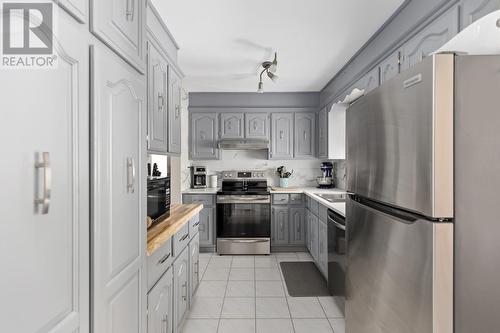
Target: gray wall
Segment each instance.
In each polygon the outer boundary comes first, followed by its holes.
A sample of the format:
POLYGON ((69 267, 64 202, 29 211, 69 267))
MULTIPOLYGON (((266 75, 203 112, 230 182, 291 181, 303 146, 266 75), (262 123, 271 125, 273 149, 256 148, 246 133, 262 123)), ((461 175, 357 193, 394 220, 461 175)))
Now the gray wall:
POLYGON ((196 92, 194 93, 189 93, 189 109, 192 110, 198 107, 206 108, 211 107, 223 108, 221 107, 240 108, 254 107, 257 108, 302 108, 319 107, 319 98, 320 94, 316 92, 297 92, 275 93, 215 93, 210 93, 196 92))

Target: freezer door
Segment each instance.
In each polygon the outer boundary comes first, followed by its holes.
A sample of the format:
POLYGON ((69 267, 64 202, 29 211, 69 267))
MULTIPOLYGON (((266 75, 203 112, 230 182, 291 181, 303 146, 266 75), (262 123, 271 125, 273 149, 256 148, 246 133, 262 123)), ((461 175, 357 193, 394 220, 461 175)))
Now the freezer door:
POLYGON ((416 212, 429 217, 453 217, 453 71, 454 55, 436 55, 427 59, 385 83, 350 106, 347 111, 347 190, 365 197, 416 212))
POLYGON ((453 223, 437 223, 419 219, 409 214, 398 211, 383 211, 374 203, 359 203, 350 198, 347 202, 347 236, 348 242, 346 284, 346 333, 453 333, 453 223))

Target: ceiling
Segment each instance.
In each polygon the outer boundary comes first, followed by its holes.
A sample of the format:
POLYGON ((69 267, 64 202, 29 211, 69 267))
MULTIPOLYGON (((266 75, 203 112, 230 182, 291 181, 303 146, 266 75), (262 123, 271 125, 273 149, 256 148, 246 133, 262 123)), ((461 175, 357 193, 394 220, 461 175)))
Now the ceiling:
POLYGON ((264 90, 268 92, 301 91, 320 91, 328 82, 401 5, 404 0, 247 0, 151 0, 180 46, 179 57, 179 65, 186 75, 183 85, 188 92, 255 92, 257 87, 260 63, 266 60, 272 60, 274 51, 278 51, 278 70, 279 80, 275 83, 264 77, 264 90))

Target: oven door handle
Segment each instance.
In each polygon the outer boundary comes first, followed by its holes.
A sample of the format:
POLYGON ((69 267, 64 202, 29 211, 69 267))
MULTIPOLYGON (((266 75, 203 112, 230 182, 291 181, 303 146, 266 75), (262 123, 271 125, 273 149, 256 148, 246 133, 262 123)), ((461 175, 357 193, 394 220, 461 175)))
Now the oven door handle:
POLYGON ((230 241, 234 243, 262 243, 267 242, 270 240, 264 239, 231 239, 230 241))
POLYGON ((341 224, 330 218, 327 220, 332 223, 338 228, 345 231, 346 230, 346 226, 341 224))

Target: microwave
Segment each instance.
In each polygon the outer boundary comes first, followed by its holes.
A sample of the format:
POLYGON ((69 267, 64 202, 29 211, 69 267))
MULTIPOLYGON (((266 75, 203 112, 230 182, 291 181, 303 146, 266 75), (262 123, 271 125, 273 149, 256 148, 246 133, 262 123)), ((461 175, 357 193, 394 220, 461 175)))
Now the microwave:
POLYGON ((148 178, 147 185, 147 213, 148 217, 152 219, 153 224, 157 222, 170 216, 170 177, 166 177, 160 178, 152 177, 148 178))

